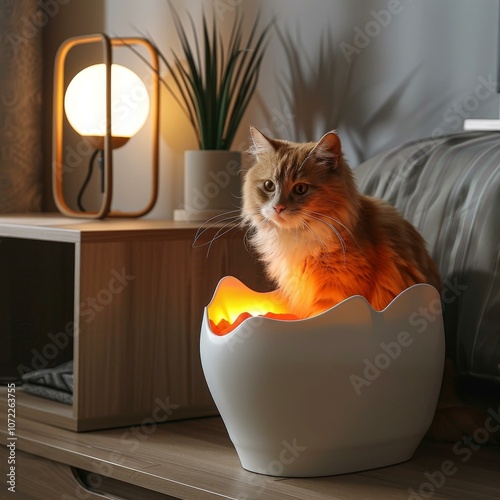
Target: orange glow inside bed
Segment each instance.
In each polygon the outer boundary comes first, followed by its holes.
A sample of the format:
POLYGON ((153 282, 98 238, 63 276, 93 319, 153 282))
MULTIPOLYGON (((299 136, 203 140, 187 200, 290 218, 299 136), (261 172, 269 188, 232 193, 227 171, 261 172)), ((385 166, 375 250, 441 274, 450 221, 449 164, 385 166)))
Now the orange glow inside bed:
POLYGON ((211 303, 207 308, 210 327, 213 333, 220 335, 228 334, 246 319, 258 316, 282 320, 296 320, 300 318, 288 312, 286 303, 277 291, 265 293, 257 292, 248 288, 236 279, 225 283, 225 286, 218 289, 211 303))

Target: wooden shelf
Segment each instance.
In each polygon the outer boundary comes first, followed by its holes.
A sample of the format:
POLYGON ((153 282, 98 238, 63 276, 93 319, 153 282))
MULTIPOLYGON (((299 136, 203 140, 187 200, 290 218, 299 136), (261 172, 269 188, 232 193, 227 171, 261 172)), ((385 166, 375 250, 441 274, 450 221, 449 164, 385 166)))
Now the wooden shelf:
MULTIPOLYGON (((48 424, 66 428, 73 429, 74 425, 74 419, 72 406, 25 393, 21 388, 16 388, 16 403, 21 410, 24 416, 35 421, 42 421, 48 424)), ((8 413, 6 404, 7 398, 7 387, 0 387, 0 409, 4 414, 8 413)))
MULTIPOLYGON (((260 266, 244 247, 242 231, 236 229, 218 239, 207 253, 207 246, 192 247, 200 224, 139 219, 92 221, 45 216, 0 217, 0 265, 7 278, 0 287, 0 324, 3 344, 7 347, 0 357, 2 364, 10 348, 12 360, 21 354, 12 346, 23 338, 25 360, 21 366, 36 369, 45 361, 54 366, 69 359, 74 361, 74 402, 70 408, 25 394, 20 399, 20 404, 32 418, 73 430, 81 431, 139 423, 150 416, 161 402, 167 401, 176 406, 175 419, 214 415, 216 411, 204 379, 199 358, 199 337, 203 310, 210 300, 218 282, 224 275, 235 275, 250 286, 262 290, 268 289, 260 266), (55 342, 48 333, 58 336, 60 343, 55 342), (30 355, 36 351, 40 356, 30 355)), ((205 242, 213 238, 219 228, 214 226, 204 234, 205 242)))

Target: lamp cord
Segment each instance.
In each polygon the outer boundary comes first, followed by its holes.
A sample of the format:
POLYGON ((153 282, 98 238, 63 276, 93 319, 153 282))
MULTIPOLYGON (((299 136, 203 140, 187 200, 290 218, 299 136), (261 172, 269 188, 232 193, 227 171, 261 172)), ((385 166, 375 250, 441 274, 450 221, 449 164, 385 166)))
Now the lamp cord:
POLYGON ((103 150, 97 148, 93 153, 89 161, 87 174, 85 179, 79 191, 77 199, 77 203, 79 208, 82 212, 86 211, 83 205, 82 200, 83 195, 89 183, 92 176, 94 165, 95 159, 100 152, 99 164, 101 168, 101 192, 105 191, 104 190, 104 180, 103 157, 103 150))

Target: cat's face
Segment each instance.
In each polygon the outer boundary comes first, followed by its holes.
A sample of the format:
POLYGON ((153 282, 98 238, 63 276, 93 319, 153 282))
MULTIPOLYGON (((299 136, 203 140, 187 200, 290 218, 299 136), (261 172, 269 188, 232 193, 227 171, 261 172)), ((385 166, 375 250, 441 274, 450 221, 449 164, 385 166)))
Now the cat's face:
POLYGON ((304 231, 310 233, 317 228, 322 232, 327 229, 328 217, 341 216, 353 185, 350 171, 346 174, 344 170, 347 166, 343 164, 339 137, 332 132, 328 133, 317 143, 298 143, 269 139, 256 129, 252 128, 251 132, 254 145, 251 151, 255 157, 255 163, 246 174, 243 190, 243 218, 257 229, 273 227, 282 230, 304 231))

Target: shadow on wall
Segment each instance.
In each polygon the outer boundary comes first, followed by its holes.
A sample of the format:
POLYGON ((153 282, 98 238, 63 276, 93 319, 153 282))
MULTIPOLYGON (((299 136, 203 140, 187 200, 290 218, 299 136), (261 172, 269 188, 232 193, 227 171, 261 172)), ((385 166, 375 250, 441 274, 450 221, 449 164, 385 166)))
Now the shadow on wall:
POLYGON ((296 26, 295 32, 276 30, 284 51, 289 69, 289 74, 277 79, 281 93, 285 98, 288 106, 295 116, 292 126, 293 140, 302 141, 312 140, 317 135, 319 129, 325 132, 341 126, 342 118, 348 114, 348 97, 354 70, 354 64, 345 64, 345 60, 340 60, 331 32, 323 32, 318 40, 318 44, 314 51, 317 57, 312 57, 307 51, 303 42, 299 26, 296 26))
MULTIPOLYGON (((307 49, 301 35, 300 26, 296 25, 295 31, 277 28, 277 34, 286 58, 287 72, 276 76, 279 92, 284 100, 283 107, 288 113, 288 118, 281 127, 276 126, 277 117, 272 114, 261 101, 266 122, 273 125, 273 130, 290 140, 301 141, 317 140, 325 133, 333 129, 338 129, 344 143, 344 149, 349 151, 348 157, 352 165, 359 163, 374 154, 373 147, 383 127, 388 128, 404 115, 402 104, 413 81, 421 69, 422 63, 417 63, 393 88, 388 96, 374 103, 372 91, 368 83, 361 82, 363 70, 356 56, 348 62, 339 48, 339 44, 330 31, 325 29, 318 37, 317 44, 313 51, 307 49)), ((431 109, 426 111, 422 108, 413 110, 421 121, 423 113, 431 117, 431 109)), ((412 112, 407 119, 412 121, 412 112)))

